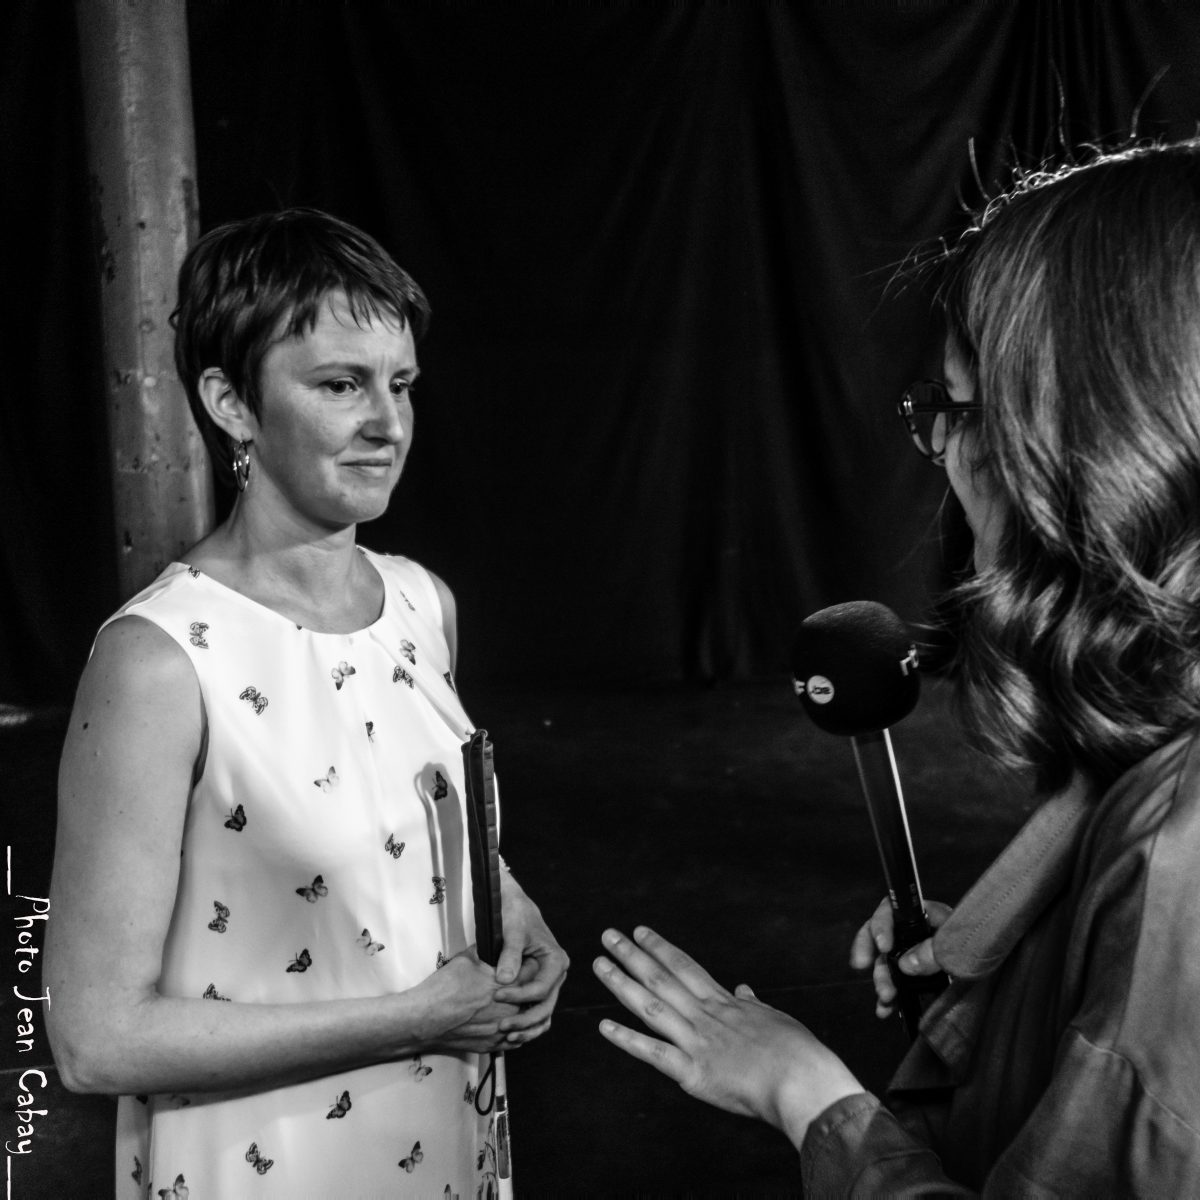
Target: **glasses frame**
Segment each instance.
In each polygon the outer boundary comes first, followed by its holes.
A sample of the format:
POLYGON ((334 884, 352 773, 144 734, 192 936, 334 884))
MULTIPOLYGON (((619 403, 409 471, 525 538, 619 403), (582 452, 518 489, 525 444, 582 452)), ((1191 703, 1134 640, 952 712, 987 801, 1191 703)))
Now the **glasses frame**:
MULTIPOLYGON (((904 422, 913 445, 920 454, 935 465, 943 465, 946 450, 938 452, 928 445, 916 426, 916 416, 924 414, 946 414, 953 417, 960 417, 982 411, 982 402, 957 402, 951 398, 948 387, 944 380, 926 378, 914 382, 905 391, 896 406, 897 412, 904 422), (919 387, 931 387, 944 398, 936 401, 915 401, 912 394, 919 387)), ((945 433, 948 438, 957 421, 949 421, 945 433)))

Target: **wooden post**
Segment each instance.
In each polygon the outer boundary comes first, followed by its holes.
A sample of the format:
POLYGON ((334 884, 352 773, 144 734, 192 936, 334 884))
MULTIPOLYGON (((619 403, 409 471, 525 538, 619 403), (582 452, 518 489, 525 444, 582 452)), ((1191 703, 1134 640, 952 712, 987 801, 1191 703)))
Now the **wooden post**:
POLYGON ((144 586, 166 565, 211 528, 214 508, 212 478, 207 454, 174 368, 172 331, 167 320, 174 305, 178 267, 196 234, 198 221, 185 0, 76 0, 76 18, 79 34, 94 232, 97 247, 104 339, 104 361, 121 589, 126 598, 144 586))

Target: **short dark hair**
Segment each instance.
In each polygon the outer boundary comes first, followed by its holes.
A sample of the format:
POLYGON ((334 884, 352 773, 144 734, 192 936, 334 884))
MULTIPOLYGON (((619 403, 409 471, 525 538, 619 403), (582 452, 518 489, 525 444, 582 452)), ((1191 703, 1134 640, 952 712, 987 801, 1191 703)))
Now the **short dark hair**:
POLYGON ((229 438, 211 421, 200 400, 199 381, 204 370, 219 367, 256 417, 262 416, 261 367, 266 352, 278 339, 301 336, 315 326, 323 302, 333 292, 344 292, 352 316, 360 323, 387 313, 420 340, 429 324, 430 307, 420 287, 371 236, 332 215, 310 208, 293 208, 224 224, 203 235, 186 255, 179 274, 177 305, 170 319, 175 335, 175 363, 193 414, 212 456, 219 477, 231 483, 229 438))
POLYGON ((1200 719, 1200 140, 1164 145, 1139 145, 1054 172, 1040 171, 988 206, 952 255, 946 295, 950 330, 971 366, 982 411, 974 426, 974 464, 1005 505, 1003 532, 993 561, 950 595, 960 643, 956 670, 968 728, 983 747, 1010 765, 1035 768, 1042 788, 1056 790, 1078 770, 1101 787, 1200 719))

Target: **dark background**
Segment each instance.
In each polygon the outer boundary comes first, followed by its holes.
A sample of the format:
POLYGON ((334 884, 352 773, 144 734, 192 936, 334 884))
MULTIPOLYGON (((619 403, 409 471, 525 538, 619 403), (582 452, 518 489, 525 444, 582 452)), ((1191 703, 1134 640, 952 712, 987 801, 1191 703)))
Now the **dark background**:
MULTIPOLYGON (((892 0, 794 3, 232 2, 197 0, 189 8, 201 227, 284 204, 320 205, 374 232, 430 293, 435 322, 422 348, 416 448, 390 511, 362 540, 425 560, 459 592, 466 679, 640 680, 754 678, 780 673, 792 629, 806 612, 847 598, 874 597, 917 619, 961 556, 942 554, 936 516, 945 481, 910 451, 892 404, 910 378, 937 368, 936 330, 923 289, 894 276, 912 250, 963 227, 964 211, 1024 168, 1083 142, 1192 133, 1200 116, 1200 19, 1194 6, 1153 0, 892 0)), ((4 269, 0 326, 5 366, 0 416, 0 702, 68 701, 97 624, 118 605, 72 5, 19 0, 0 7, 0 208, 4 269)))

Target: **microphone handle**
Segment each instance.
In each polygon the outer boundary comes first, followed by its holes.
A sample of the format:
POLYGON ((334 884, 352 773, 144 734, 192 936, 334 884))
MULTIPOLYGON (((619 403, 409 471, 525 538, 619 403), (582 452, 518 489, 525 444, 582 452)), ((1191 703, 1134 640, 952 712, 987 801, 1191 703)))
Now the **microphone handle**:
POLYGON ((910 1038, 916 1038, 925 997, 942 989, 948 981, 943 973, 927 976, 908 976, 899 971, 896 960, 907 950, 930 936, 932 932, 924 905, 899 777, 889 733, 885 730, 851 736, 851 743, 893 911, 893 948, 887 957, 897 992, 897 1007, 910 1038))

